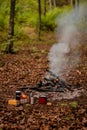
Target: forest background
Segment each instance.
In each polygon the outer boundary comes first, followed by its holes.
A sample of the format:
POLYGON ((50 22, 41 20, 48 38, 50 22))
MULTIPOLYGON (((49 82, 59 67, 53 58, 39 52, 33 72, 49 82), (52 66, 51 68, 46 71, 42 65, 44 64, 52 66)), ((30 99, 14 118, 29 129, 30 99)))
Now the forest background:
MULTIPOLYGON (((37 0, 39 1, 33 0, 29 0, 23 1, 25 0, 20 1, 16 0, 15 13, 14 26, 15 24, 14 30, 15 34, 14 35, 15 46, 17 47, 23 44, 24 43, 29 43, 30 40, 31 42, 31 34, 29 37, 28 32, 29 29, 33 35, 31 30, 33 29, 37 36, 34 38, 32 39, 34 40, 38 39, 38 35, 41 35, 39 34, 38 34, 41 29, 42 31, 42 33, 40 34, 47 32, 54 32, 57 25, 56 21, 55 23, 56 18, 59 19, 62 14, 66 14, 67 13, 72 9, 72 4, 74 8, 74 6, 75 2, 73 2, 74 0, 55 0, 37 0), (39 3, 40 1, 41 15, 40 13, 41 17, 41 28, 39 31, 38 27, 39 28, 39 3)), ((1 0, 0 3, 0 50, 4 50, 8 43, 8 34, 10 26, 9 24, 10 14, 10 4, 11 4, 9 0, 5 1, 1 0)), ((84 0, 80 1, 83 2, 84 0)))

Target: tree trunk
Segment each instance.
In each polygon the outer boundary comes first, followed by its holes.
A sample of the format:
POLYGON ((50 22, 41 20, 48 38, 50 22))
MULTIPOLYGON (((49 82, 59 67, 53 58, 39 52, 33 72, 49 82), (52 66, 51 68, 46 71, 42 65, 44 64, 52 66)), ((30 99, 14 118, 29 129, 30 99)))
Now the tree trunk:
POLYGON ((44 16, 46 16, 46 0, 44 0, 44 16))
POLYGON ((77 7, 79 7, 80 1, 81 0, 77 0, 77 7))
POLYGON ((56 6, 56 0, 53 0, 53 4, 55 8, 56 6))
POLYGON ((52 11, 52 0, 49 0, 50 11, 51 9, 52 11))
POLYGON ((40 37, 41 27, 41 0, 38 0, 38 12, 39 16, 38 21, 38 33, 39 39, 40 41, 40 37))
POLYGON ((75 9, 76 1, 74 0, 72 0, 72 4, 75 9))
POLYGON ((74 8, 75 8, 79 7, 80 1, 81 0, 72 0, 72 4, 74 8))
POLYGON ((6 47, 6 53, 13 53, 13 49, 14 35, 14 24, 15 10, 15 6, 16 0, 11 0, 10 10, 10 14, 9 27, 9 31, 8 38, 9 42, 7 46, 6 47))

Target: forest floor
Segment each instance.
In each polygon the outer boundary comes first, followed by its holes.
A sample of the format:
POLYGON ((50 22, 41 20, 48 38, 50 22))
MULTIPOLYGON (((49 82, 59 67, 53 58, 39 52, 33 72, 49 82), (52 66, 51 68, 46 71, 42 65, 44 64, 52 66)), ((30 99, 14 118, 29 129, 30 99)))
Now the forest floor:
POLYGON ((79 83, 81 88, 84 89, 84 93, 79 97, 73 99, 63 100, 48 101, 52 103, 53 104, 49 105, 43 104, 39 104, 39 102, 32 104, 34 105, 28 104, 24 104, 17 106, 8 105, 8 100, 11 99, 15 98, 15 94, 17 89, 19 88, 24 86, 24 85, 28 86, 32 85, 33 86, 37 84, 43 77, 45 73, 47 68, 49 68, 48 55, 48 53, 52 45, 52 41, 56 41, 55 37, 52 33, 48 36, 47 37, 47 33, 42 40, 38 43, 35 41, 28 44, 23 45, 20 49, 16 54, 0 54, 0 130, 87 130, 87 44, 87 39, 86 35, 83 35, 81 43, 85 43, 80 46, 81 52, 81 61, 80 65, 79 65, 71 71, 70 72, 68 76, 65 76, 67 81, 73 84, 79 83), (44 40, 45 37, 46 40, 44 40))

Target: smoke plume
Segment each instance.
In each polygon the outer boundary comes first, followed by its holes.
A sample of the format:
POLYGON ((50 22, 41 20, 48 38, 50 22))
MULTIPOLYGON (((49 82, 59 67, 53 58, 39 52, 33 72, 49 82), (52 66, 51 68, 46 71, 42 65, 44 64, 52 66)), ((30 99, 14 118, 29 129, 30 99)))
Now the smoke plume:
MULTIPOLYGON (((84 20, 83 20, 87 15, 86 11, 87 13, 87 8, 83 5, 81 6, 80 7, 73 10, 65 16, 63 16, 59 19, 61 20, 57 20, 58 26, 56 30, 57 30, 57 35, 59 36, 58 41, 58 43, 55 43, 50 50, 48 57, 49 59, 49 69, 54 73, 57 75, 62 76, 64 72, 65 73, 68 73, 70 70, 78 65, 79 62, 80 64, 80 52, 79 48, 80 42, 79 43, 80 38, 78 37, 79 35, 79 30, 80 32, 83 28, 82 26, 82 29, 80 24, 84 25, 84 20)), ((86 18, 85 25, 87 20, 86 18)))

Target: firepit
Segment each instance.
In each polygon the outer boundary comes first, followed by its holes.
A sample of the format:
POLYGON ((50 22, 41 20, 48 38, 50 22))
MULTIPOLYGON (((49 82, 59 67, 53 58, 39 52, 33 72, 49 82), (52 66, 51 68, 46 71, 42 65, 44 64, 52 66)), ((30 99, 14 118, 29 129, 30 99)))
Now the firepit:
POLYGON ((57 76, 52 72, 49 70, 47 70, 48 74, 47 76, 49 77, 44 77, 43 80, 39 81, 39 83, 34 87, 30 87, 30 89, 42 92, 60 92, 69 91, 73 91, 73 86, 69 84, 66 84, 65 81, 64 81, 57 76))
POLYGON ((44 95, 49 98, 51 99, 52 97, 52 100, 56 100, 57 98, 57 100, 66 99, 72 99, 76 97, 78 97, 82 95, 84 91, 80 86, 81 85, 74 86, 70 84, 68 84, 58 76, 53 73, 52 71, 48 70, 47 71, 47 75, 44 75, 46 76, 35 85, 37 86, 25 86, 21 88, 20 87, 20 91, 24 91, 28 90, 28 92, 32 93, 33 91, 33 95, 34 95, 39 98, 40 96, 41 94, 41 96, 44 95))

